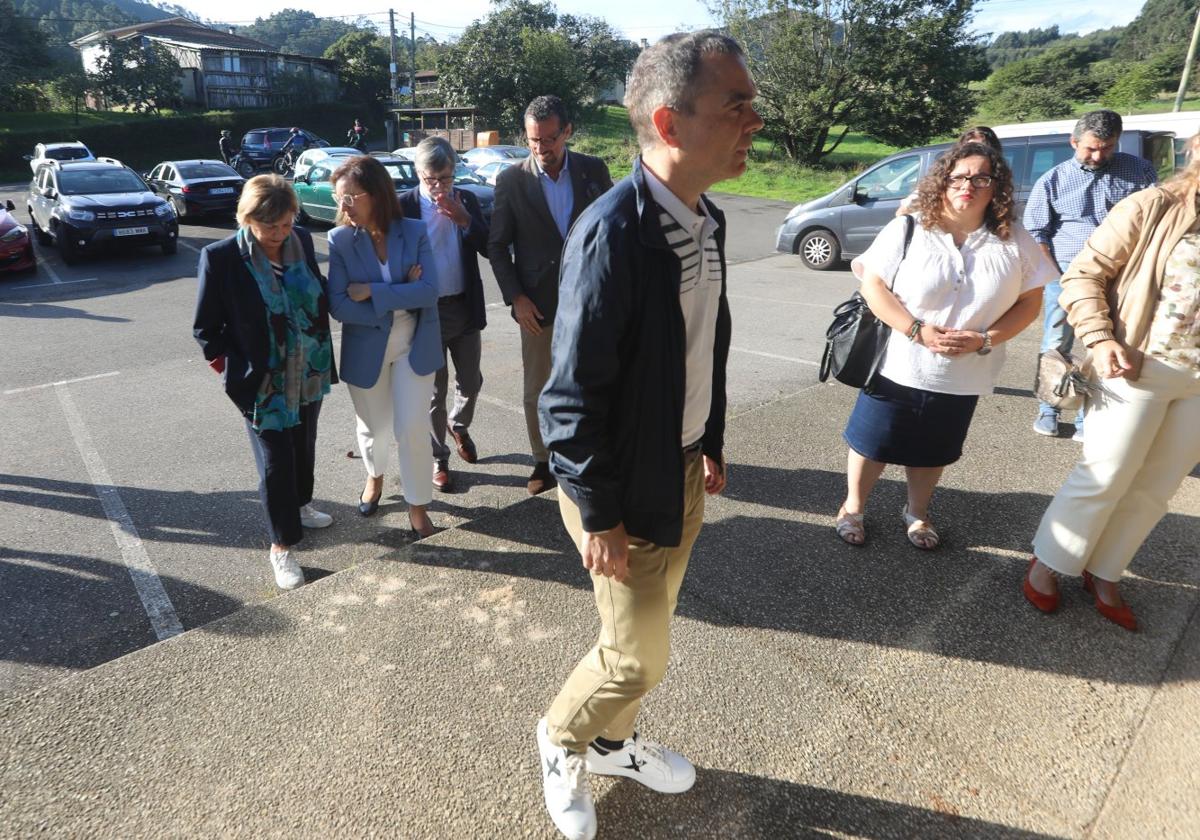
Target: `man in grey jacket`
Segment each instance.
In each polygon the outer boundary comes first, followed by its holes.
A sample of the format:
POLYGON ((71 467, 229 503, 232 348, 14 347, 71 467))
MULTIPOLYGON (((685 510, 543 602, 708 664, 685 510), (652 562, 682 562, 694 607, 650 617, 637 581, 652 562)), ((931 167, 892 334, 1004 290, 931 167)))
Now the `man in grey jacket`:
POLYGON ((529 494, 536 495, 552 487, 547 451, 538 428, 537 401, 549 373, 553 323, 557 307, 560 258, 568 230, 582 211, 613 185, 606 164, 598 158, 566 150, 573 128, 563 103, 557 96, 542 96, 533 100, 525 111, 524 128, 531 154, 522 164, 505 170, 497 180, 488 249, 488 257, 504 298, 520 328, 524 375, 523 398, 528 434, 535 466, 526 486, 529 494))

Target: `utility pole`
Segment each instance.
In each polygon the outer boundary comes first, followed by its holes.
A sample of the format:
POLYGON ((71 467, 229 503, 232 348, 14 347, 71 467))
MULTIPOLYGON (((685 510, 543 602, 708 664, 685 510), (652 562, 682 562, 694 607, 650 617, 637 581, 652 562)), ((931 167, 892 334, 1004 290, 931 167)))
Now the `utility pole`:
POLYGON ((1181 111, 1183 101, 1190 81, 1191 71, 1196 57, 1198 42, 1200 42, 1200 9, 1198 9, 1190 44, 1182 74, 1180 83, 1174 103, 1173 112, 1181 111))
POLYGON ((413 109, 417 108, 416 85, 416 61, 415 56, 416 52, 415 39, 415 13, 410 12, 410 87, 413 109))
POLYGON ((395 23, 395 14, 394 9, 389 9, 389 37, 390 59, 389 69, 390 89, 389 114, 386 120, 385 126, 387 137, 387 149, 392 149, 399 145, 397 135, 397 128, 395 119, 391 111, 397 104, 398 75, 397 54, 397 37, 395 23))

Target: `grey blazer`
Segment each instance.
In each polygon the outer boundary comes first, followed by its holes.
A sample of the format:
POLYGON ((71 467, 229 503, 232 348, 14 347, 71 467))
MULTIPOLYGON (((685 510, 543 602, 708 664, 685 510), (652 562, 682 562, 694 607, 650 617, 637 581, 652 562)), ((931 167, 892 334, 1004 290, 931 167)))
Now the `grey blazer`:
MULTIPOLYGON (((506 304, 511 305, 514 298, 522 294, 528 296, 542 313, 542 325, 552 324, 557 309, 559 269, 564 240, 555 224, 538 179, 538 174, 532 154, 521 164, 505 170, 497 179, 488 248, 488 257, 506 304)), ((568 172, 573 184, 574 201, 570 221, 572 225, 583 210, 613 185, 606 163, 599 158, 568 150, 568 172)))

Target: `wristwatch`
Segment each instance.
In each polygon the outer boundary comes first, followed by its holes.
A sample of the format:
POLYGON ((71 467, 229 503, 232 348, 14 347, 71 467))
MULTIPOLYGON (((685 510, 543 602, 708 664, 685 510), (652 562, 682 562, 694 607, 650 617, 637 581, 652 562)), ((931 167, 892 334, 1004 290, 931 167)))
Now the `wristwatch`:
POLYGON ((980 349, 976 351, 979 355, 988 355, 992 350, 992 339, 989 331, 982 332, 983 339, 983 343, 980 349))

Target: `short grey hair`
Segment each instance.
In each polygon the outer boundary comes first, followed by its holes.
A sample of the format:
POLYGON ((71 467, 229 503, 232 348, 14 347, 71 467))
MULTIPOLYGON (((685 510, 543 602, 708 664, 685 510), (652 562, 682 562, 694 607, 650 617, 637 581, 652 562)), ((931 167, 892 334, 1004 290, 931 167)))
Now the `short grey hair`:
POLYGON ((1123 130, 1122 117, 1117 113, 1110 110, 1097 110, 1084 114, 1075 125, 1071 137, 1078 142, 1087 133, 1094 135, 1098 140, 1105 141, 1119 137, 1123 130))
POLYGON ((731 55, 744 58, 743 48, 731 37, 714 30, 703 30, 695 32, 670 34, 641 52, 632 69, 625 96, 625 104, 642 149, 652 148, 660 142, 651 115, 659 107, 666 106, 688 114, 692 113, 698 93, 697 84, 703 65, 703 59, 710 55, 731 55))
POLYGON ((420 141, 416 148, 414 163, 418 172, 439 172, 447 168, 454 169, 457 162, 457 154, 447 139, 439 136, 433 136, 420 141))

